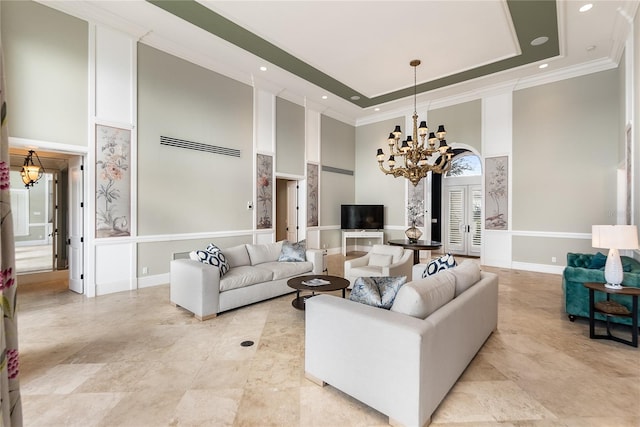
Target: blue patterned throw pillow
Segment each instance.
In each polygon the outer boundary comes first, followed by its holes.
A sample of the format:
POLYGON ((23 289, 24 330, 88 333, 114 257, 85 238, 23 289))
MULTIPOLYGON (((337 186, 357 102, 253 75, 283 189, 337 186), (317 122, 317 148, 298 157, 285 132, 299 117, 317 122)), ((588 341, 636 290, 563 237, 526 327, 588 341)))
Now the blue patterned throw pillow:
POLYGON ((287 262, 302 262, 306 261, 306 241, 304 240, 294 243, 284 240, 282 246, 281 252, 279 256, 278 261, 287 262))
POLYGON ((390 309, 398 291, 406 282, 406 276, 398 276, 394 277, 358 277, 355 281, 349 299, 353 301, 385 309, 390 309))
POLYGON ((422 275, 422 278, 425 278, 431 275, 437 274, 439 272, 446 269, 454 267, 457 265, 456 261, 453 255, 448 253, 438 258, 433 260, 429 262, 422 275))
POLYGON ((212 246, 218 249, 213 251, 205 250, 199 250, 192 252, 195 256, 190 257, 206 264, 209 264, 218 267, 220 272, 220 277, 224 276, 228 272, 230 268, 229 264, 221 250, 214 245, 210 244, 207 248, 208 249, 212 246))

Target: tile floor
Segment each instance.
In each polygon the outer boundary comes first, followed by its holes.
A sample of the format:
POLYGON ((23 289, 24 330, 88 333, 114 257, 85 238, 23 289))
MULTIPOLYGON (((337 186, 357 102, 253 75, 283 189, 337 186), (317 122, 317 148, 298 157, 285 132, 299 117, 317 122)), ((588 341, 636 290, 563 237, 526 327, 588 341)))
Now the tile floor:
MULTIPOLYGON (((388 418, 329 386, 322 388, 304 379, 304 314, 291 306, 292 294, 222 314, 214 319, 201 323, 181 309, 170 306, 168 285, 109 295, 91 299, 69 292, 62 281, 20 287, 18 299, 22 397, 25 426, 384 426, 388 418), (256 343, 250 347, 239 346, 246 339, 256 343)), ((569 322, 562 309, 561 276, 502 269, 483 268, 500 274, 499 326, 433 415, 432 426, 640 426, 640 349, 609 341, 589 340, 587 321, 569 322)), ((329 273, 341 275, 343 258, 339 255, 329 257, 329 273)))

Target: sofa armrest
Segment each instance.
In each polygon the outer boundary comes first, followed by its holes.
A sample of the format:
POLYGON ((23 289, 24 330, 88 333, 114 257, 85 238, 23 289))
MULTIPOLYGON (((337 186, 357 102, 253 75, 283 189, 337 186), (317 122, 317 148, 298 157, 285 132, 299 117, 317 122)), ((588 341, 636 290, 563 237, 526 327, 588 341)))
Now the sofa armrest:
POLYGON ((420 376, 423 353, 430 343, 428 330, 433 328, 429 323, 417 318, 328 295, 319 295, 307 300, 305 320, 305 372, 309 377, 318 379, 329 384, 405 425, 424 425, 418 422, 416 409, 420 404, 420 376), (388 365, 389 361, 393 361, 393 366, 388 365))
POLYGON ((405 250, 403 255, 399 261, 387 267, 383 267, 383 275, 388 276, 406 276, 408 282, 412 280, 413 250, 405 250))
POLYGON ((182 307, 194 313, 195 317, 201 320, 213 317, 217 314, 219 307, 220 281, 220 273, 218 268, 214 266, 189 259, 177 259, 170 262, 170 301, 174 304, 182 307))
POLYGON ((306 249, 306 259, 311 262, 312 262, 313 266, 312 272, 319 275, 325 273, 324 259, 324 255, 326 251, 323 249, 306 249))

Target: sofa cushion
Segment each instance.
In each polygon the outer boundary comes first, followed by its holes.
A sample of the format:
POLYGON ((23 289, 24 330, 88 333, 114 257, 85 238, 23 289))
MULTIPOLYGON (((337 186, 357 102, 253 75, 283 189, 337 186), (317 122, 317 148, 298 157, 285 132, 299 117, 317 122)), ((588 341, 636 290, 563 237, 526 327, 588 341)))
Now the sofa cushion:
POLYGON ((290 242, 286 240, 282 242, 282 246, 281 251, 278 258, 278 261, 287 262, 302 262, 306 261, 306 242, 305 240, 295 243, 290 242))
POLYGON ((401 287, 390 310, 411 316, 424 319, 432 313, 453 299, 455 294, 455 277, 450 272, 446 271, 436 275, 410 282, 401 287))
POLYGON ((266 269, 272 273, 272 280, 277 280, 300 275, 311 272, 314 264, 308 261, 300 262, 289 262, 276 261, 263 263, 254 268, 266 269))
POLYGON ((406 282, 406 276, 386 277, 359 277, 356 279, 352 290, 349 299, 353 301, 385 309, 390 309, 399 290, 406 282))
POLYGON ((434 275, 443 270, 453 267, 457 265, 456 261, 453 255, 448 253, 440 257, 429 262, 423 273, 422 277, 425 278, 431 275, 434 275))
POLYGON ((227 274, 220 279, 220 292, 244 287, 263 282, 271 281, 273 277, 273 273, 269 270, 248 266, 240 266, 231 268, 227 274))
POLYGON ((282 249, 282 241, 278 242, 265 244, 247 244, 246 246, 249 256, 251 264, 249 265, 255 265, 260 264, 265 262, 269 262, 278 261, 278 259, 282 249))
POLYGON ((247 266, 251 264, 245 243, 241 245, 235 246, 229 248, 225 248, 224 251, 225 256, 231 268, 242 266, 247 266))
POLYGON ((214 251, 202 250, 196 250, 189 253, 190 259, 202 262, 208 264, 212 265, 219 268, 220 277, 224 276, 229 270, 229 264, 226 259, 223 253, 219 249, 214 251))
POLYGON ((377 254, 392 255, 392 259, 393 263, 397 263, 401 260, 405 250, 403 247, 399 246, 383 245, 377 244, 372 247, 369 253, 370 255, 377 254))
POLYGON ((374 266, 383 267, 392 265, 393 256, 390 254, 383 254, 373 253, 369 254, 369 258, 368 263, 369 266, 374 266))
POLYGON ((480 266, 475 260, 467 259, 454 268, 448 269, 455 278, 455 297, 456 297, 480 280, 480 266))
POLYGON ((607 256, 599 252, 597 252, 591 259, 591 261, 588 267, 588 268, 593 269, 600 269, 605 267, 607 256))

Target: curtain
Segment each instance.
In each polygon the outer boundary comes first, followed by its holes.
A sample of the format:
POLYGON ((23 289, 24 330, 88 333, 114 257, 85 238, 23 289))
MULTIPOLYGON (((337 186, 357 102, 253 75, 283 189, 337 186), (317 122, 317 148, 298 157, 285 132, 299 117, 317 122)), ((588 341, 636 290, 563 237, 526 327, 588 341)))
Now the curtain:
POLYGON ((10 200, 10 166, 8 144, 7 113, 2 49, 0 45, 0 117, 1 121, 0 140, 0 310, 2 317, 0 324, 0 422, 2 427, 13 427, 22 426, 22 414, 19 383, 18 333, 17 329, 16 300, 15 258, 13 228, 10 200))

